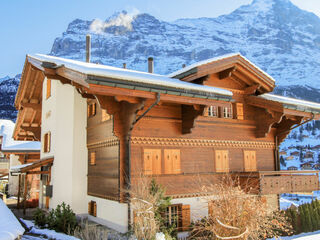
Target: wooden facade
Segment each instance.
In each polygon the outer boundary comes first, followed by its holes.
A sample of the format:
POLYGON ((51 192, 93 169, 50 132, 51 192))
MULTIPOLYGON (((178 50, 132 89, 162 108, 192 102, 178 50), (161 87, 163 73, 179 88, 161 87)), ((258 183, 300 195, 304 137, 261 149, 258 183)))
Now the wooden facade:
MULTIPOLYGON (((291 105, 261 97, 266 93, 271 92, 276 85, 273 79, 240 55, 236 55, 193 66, 171 74, 171 78, 163 77, 154 81, 157 75, 133 73, 124 69, 110 75, 111 70, 106 67, 93 64, 76 68, 77 62, 69 66, 69 62, 59 58, 56 63, 53 57, 32 57, 28 56, 16 100, 16 107, 20 110, 14 135, 16 139, 36 138, 41 119, 34 123, 39 112, 29 97, 35 94, 35 90, 23 90, 33 82, 40 83, 44 80, 43 76, 74 86, 82 97, 87 99, 87 144, 88 154, 87 195, 116 201, 126 203, 127 189, 134 184, 139 184, 141 174, 155 179, 167 189, 167 194, 177 198, 195 197, 203 194, 199 190, 199 183, 216 183, 227 173, 240 180, 240 184, 251 183, 251 193, 263 195, 290 192, 319 190, 319 185, 317 172, 311 171, 304 175, 294 171, 280 171, 278 147, 289 133, 292 127, 320 117, 320 109, 302 110, 291 105), (33 121, 24 117, 32 112, 35 116, 33 121), (172 84, 174 78, 179 79, 175 81, 179 88, 172 84), (140 76, 145 81, 137 81, 140 76), (185 84, 186 88, 181 87, 181 83, 185 84), (101 70, 94 73, 95 68, 101 70), (163 80, 163 84, 157 84, 163 80)), ((91 215, 95 215, 99 207, 92 200, 87 207, 91 215)), ((190 209, 190 206, 182 205, 181 209, 190 209)), ((191 215, 188 211, 182 215, 191 215)), ((46 97, 50 97, 49 91, 46 97)))

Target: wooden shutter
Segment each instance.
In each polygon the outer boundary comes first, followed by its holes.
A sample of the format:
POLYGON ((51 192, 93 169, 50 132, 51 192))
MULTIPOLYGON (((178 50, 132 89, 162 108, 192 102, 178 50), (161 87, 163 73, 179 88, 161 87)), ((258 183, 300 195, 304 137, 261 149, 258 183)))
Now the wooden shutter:
POLYGON ((216 172, 229 172, 229 161, 228 150, 216 150, 215 153, 215 162, 216 172))
POLYGON ((93 202, 93 214, 92 214, 95 218, 97 215, 97 206, 96 202, 93 202))
POLYGON ((243 104, 241 103, 236 103, 236 109, 237 119, 243 120, 244 119, 243 104))
POLYGON ((182 205, 181 210, 182 229, 182 231, 188 231, 190 227, 191 222, 190 211, 190 205, 182 205))
POLYGON ((161 174, 161 149, 144 149, 144 159, 143 168, 144 174, 148 175, 157 174, 161 174))
POLYGON ((164 152, 164 170, 165 174, 176 174, 181 173, 181 164, 180 149, 165 149, 164 152))
POLYGON ((90 155, 90 165, 96 165, 96 152, 91 152, 90 155))
POLYGON ((257 165, 256 156, 256 152, 254 151, 244 151, 244 165, 245 171, 257 171, 257 165))
POLYGON ((46 99, 48 99, 51 95, 51 79, 47 79, 47 83, 46 94, 46 99))
POLYGON ((44 137, 43 152, 45 153, 50 152, 51 142, 51 133, 49 132, 45 134, 44 137))
POLYGON ((148 175, 152 175, 152 149, 144 149, 144 155, 143 170, 144 174, 148 175))
POLYGON ((204 116, 209 116, 209 107, 205 107, 204 112, 204 116))
POLYGON ((90 202, 92 201, 88 202, 88 214, 91 215, 92 215, 92 202, 90 202))

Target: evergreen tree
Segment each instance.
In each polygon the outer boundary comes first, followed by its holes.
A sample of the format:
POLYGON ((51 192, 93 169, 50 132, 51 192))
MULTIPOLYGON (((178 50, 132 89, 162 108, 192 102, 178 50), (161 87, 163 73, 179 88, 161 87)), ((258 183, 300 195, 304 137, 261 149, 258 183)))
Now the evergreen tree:
POLYGON ((300 149, 299 158, 300 162, 303 162, 303 152, 301 147, 300 149))
POLYGON ((280 162, 282 166, 286 167, 286 165, 287 165, 285 160, 283 156, 280 156, 280 162))

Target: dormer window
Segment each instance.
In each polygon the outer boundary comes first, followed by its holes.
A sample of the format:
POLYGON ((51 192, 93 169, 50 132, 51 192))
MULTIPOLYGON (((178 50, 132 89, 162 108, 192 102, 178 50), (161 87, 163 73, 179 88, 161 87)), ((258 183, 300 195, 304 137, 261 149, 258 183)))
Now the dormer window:
POLYGON ((223 107, 223 117, 226 118, 232 118, 232 110, 231 106, 227 107, 223 107))
POLYGON ((217 117, 218 116, 217 107, 218 106, 209 106, 208 109, 208 116, 213 117, 217 117))

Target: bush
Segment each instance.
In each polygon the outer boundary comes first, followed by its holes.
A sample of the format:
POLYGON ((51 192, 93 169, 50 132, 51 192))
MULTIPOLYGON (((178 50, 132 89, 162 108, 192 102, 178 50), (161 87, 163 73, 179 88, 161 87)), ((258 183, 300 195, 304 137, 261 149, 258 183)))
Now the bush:
POLYGON ((67 205, 63 202, 62 204, 57 206, 56 209, 51 210, 47 218, 47 223, 49 228, 54 230, 58 232, 62 232, 67 234, 71 233, 72 235, 77 225, 77 222, 76 217, 69 205, 67 205))
POLYGON ((80 223, 80 226, 76 227, 75 231, 74 232, 74 236, 82 240, 103 240, 108 239, 108 233, 106 230, 95 225, 89 225, 87 221, 80 223))
POLYGON ((45 211, 41 210, 42 209, 37 208, 33 215, 33 220, 34 220, 36 225, 42 228, 47 224, 47 220, 45 211))
POLYGON ((69 205, 67 205, 63 202, 60 206, 59 204, 56 209, 52 209, 49 213, 48 215, 42 210, 38 208, 35 212, 33 216, 36 225, 42 228, 46 226, 50 229, 54 230, 58 232, 62 232, 66 234, 73 234, 74 231, 77 226, 77 220, 75 215, 69 205))

